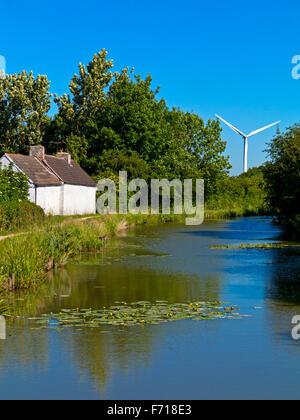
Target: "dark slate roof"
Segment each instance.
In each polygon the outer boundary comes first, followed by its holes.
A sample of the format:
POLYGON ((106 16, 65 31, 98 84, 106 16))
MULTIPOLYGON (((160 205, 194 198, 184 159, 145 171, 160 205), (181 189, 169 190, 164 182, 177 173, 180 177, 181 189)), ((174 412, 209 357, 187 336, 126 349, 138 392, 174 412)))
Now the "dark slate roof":
POLYGON ((65 158, 60 158, 52 156, 46 155, 44 161, 44 162, 65 184, 74 185, 87 186, 92 187, 96 187, 96 183, 92 179, 75 161, 71 160, 70 165, 65 158))
POLYGON ((20 170, 26 174, 35 185, 40 187, 47 186, 58 186, 63 183, 43 165, 37 158, 30 156, 26 156, 18 154, 7 154, 8 157, 18 166, 20 170))
POLYGON ((46 155, 44 160, 40 160, 36 157, 17 154, 6 154, 30 179, 35 185, 40 187, 51 186, 58 186, 62 184, 77 185, 81 186, 96 187, 96 184, 90 177, 76 162, 72 160, 70 165, 65 158, 46 155))

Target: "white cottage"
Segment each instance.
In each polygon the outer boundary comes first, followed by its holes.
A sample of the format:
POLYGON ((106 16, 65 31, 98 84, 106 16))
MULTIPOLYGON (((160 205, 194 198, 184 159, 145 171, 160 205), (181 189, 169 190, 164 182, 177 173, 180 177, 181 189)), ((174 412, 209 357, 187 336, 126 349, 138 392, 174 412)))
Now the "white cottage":
POLYGON ((96 184, 90 177, 76 162, 72 160, 70 154, 61 152, 54 156, 46 155, 44 146, 32 146, 30 149, 30 155, 28 156, 17 154, 5 154, 0 160, 2 167, 7 167, 12 164, 14 170, 23 172, 29 177, 29 200, 43 208, 46 214, 59 215, 71 215, 96 214, 96 184))

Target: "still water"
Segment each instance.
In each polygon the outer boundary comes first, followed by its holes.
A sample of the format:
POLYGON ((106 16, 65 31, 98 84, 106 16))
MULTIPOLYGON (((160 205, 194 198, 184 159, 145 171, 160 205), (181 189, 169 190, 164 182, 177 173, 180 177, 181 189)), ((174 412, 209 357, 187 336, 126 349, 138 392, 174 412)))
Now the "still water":
POLYGON ((156 227, 139 227, 109 242, 104 252, 94 255, 87 255, 50 275, 49 283, 33 293, 20 293, 11 298, 20 319, 6 322, 6 340, 0 340, 0 399, 253 399, 300 399, 300 343, 291 339, 291 318, 300 312, 300 253, 290 249, 217 250, 209 248, 213 245, 266 242, 279 239, 281 231, 266 218, 243 218, 232 221, 208 222, 198 228, 169 224, 156 227), (106 325, 99 329, 77 329, 71 327, 58 332, 55 328, 37 330, 29 317, 70 308, 98 308, 112 305, 117 301, 135 302, 142 300, 166 300, 172 303, 196 300, 219 300, 241 307, 241 313, 252 316, 238 320, 214 320, 198 321, 184 320, 172 323, 124 328, 106 325))

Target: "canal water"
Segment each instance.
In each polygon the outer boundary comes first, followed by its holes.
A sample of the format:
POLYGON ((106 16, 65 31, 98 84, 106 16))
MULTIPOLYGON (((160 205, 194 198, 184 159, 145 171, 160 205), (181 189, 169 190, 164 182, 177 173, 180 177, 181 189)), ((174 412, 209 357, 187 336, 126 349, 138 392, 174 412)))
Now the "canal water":
POLYGON ((296 248, 235 250, 211 249, 213 245, 236 245, 242 243, 273 242, 280 239, 281 231, 267 218, 242 218, 228 221, 209 222, 195 228, 174 224, 139 227, 110 241, 102 253, 86 255, 51 274, 48 281, 42 288, 30 293, 19 293, 10 298, 19 319, 6 321, 6 340, 0 339, 0 399, 246 399, 300 399, 300 343, 291 339, 291 321, 294 315, 300 314, 300 255, 296 248), (242 314, 251 316, 242 319, 210 320, 201 321, 185 320, 169 323, 124 328, 106 325, 98 329, 79 329, 72 327, 59 331, 54 326, 48 329, 35 329, 34 322, 26 318, 70 308, 99 308, 111 306, 117 301, 135 302, 165 300, 173 304, 199 300, 227 302, 240 308, 242 314))

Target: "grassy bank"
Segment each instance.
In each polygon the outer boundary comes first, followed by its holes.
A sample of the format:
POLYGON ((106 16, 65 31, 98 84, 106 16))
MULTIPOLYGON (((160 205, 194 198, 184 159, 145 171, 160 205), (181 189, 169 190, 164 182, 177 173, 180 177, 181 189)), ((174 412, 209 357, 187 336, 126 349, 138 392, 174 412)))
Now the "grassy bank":
MULTIPOLYGON (((29 203, 29 210, 25 205, 21 210, 14 212, 15 217, 11 216, 14 219, 9 222, 7 216, 5 218, 5 222, 1 223, 1 214, 0 217, 0 239, 5 236, 32 231, 44 231, 58 225, 72 223, 79 220, 84 221, 89 218, 103 220, 102 215, 62 216, 46 216, 39 212, 40 208, 29 203)), ((249 206, 251 207, 239 208, 236 207, 224 209, 205 209, 205 220, 223 220, 239 217, 270 215, 268 211, 263 207, 259 208, 249 206)), ((173 215, 157 216, 139 215, 134 217, 138 224, 143 223, 158 223, 170 220, 173 221, 176 217, 173 215)), ((184 222, 187 215, 177 215, 176 220, 179 222, 184 222)), ((116 221, 118 216, 113 215, 111 219, 116 221)), ((126 216, 129 221, 130 215, 126 216)))
POLYGON ((248 207, 246 208, 235 208, 212 210, 206 209, 205 212, 205 219, 208 220, 216 220, 229 219, 239 217, 262 216, 269 216, 271 212, 267 211, 264 207, 248 207))
MULTIPOLYGON (((40 284, 45 278, 46 273, 57 266, 65 265, 68 261, 83 252, 95 252, 101 250, 108 238, 133 225, 154 224, 169 222, 184 222, 186 215, 129 215, 88 216, 82 217, 46 217, 41 225, 40 220, 24 235, 4 239, 0 243, 0 292, 19 289, 27 289, 40 284)), ((215 220, 225 219, 248 215, 256 215, 261 214, 254 209, 240 210, 206 210, 206 219, 215 220)))
POLYGON ((83 252, 93 252, 98 251, 103 247, 106 240, 117 233, 134 225, 149 224, 156 224, 168 221, 178 221, 182 220, 182 216, 167 216, 127 215, 123 216, 113 215, 108 216, 98 216, 82 221, 80 219, 72 220, 54 225, 49 224, 44 229, 34 230, 25 235, 8 238, 0 242, 0 291, 31 288, 41 283, 45 278, 45 274, 55 267, 66 264, 71 259, 83 252))

